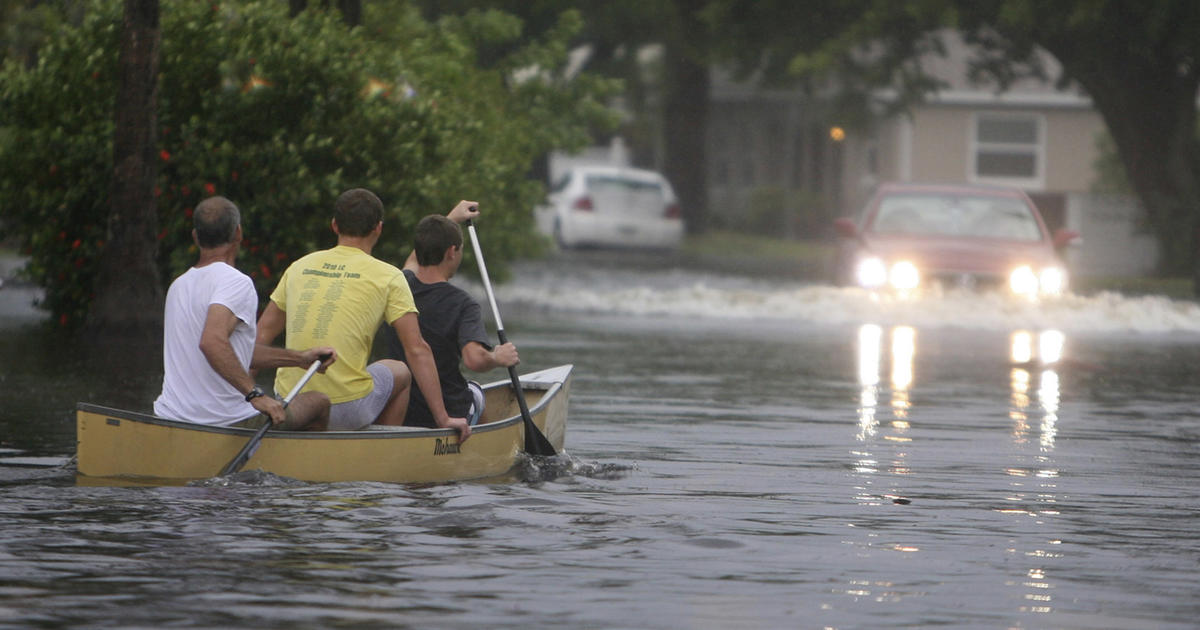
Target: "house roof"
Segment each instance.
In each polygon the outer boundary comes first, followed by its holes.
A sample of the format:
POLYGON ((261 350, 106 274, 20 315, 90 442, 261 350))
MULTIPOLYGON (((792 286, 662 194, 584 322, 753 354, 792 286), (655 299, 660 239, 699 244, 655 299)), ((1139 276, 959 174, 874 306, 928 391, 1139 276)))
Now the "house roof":
MULTIPOLYGON (((1052 80, 1043 80, 1035 78, 1023 78, 1016 81, 1002 92, 995 82, 971 82, 968 71, 972 52, 971 48, 957 31, 946 29, 933 36, 940 38, 946 52, 945 56, 927 55, 920 62, 924 70, 946 86, 927 96, 926 102, 932 104, 975 106, 980 105, 1002 105, 1091 108, 1091 99, 1078 88, 1059 89, 1052 80)), ((1039 48, 1035 52, 1047 76, 1054 77, 1061 75, 1061 66, 1053 56, 1039 48)), ((886 90, 880 95, 887 96, 886 90)))
MULTIPOLYGON (((956 30, 946 29, 935 34, 942 42, 946 56, 930 54, 921 59, 920 63, 925 72, 945 86, 925 96, 925 103, 933 105, 957 106, 1082 108, 1091 109, 1091 99, 1078 88, 1059 89, 1052 80, 1025 78, 1018 80, 1003 91, 993 82, 972 82, 968 73, 971 48, 956 30)), ((711 70, 711 95, 719 101, 755 100, 759 101, 786 100, 806 100, 813 97, 804 95, 801 89, 761 88, 757 80, 737 81, 727 69, 716 67, 711 70)), ((1060 75, 1061 66, 1053 56, 1039 48, 1037 54, 1048 77, 1060 75)), ((896 99, 896 89, 881 89, 876 92, 877 97, 885 101, 896 99)))

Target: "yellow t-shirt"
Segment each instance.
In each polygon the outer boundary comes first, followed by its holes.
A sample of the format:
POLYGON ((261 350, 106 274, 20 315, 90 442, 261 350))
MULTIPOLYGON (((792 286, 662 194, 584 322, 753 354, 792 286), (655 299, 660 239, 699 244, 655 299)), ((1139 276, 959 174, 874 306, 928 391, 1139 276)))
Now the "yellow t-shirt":
MULTIPOLYGON (((324 392, 335 403, 357 400, 368 394, 373 388, 372 378, 365 368, 371 352, 374 337, 382 322, 390 323, 410 312, 417 312, 407 281, 398 268, 351 246, 339 246, 305 255, 287 268, 270 298, 286 315, 286 346, 290 349, 301 350, 318 346, 333 346, 337 351, 339 359, 323 374, 315 374, 306 389, 324 392)), ((305 371, 299 368, 282 368, 277 370, 275 389, 281 395, 288 393, 305 371)))

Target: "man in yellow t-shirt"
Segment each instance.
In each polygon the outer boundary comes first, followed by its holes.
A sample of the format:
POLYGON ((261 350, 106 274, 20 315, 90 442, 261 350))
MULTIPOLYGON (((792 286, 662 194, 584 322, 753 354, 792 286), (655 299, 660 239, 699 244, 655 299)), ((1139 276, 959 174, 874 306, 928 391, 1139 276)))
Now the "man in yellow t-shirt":
MULTIPOLYGON (((357 429, 373 423, 388 425, 403 425, 413 380, 427 400, 437 401, 430 407, 438 427, 458 430, 460 442, 465 441, 472 431, 464 418, 450 418, 443 404, 439 378, 430 347, 421 336, 417 311, 405 277, 398 268, 369 255, 381 236, 383 205, 377 196, 363 188, 345 191, 336 201, 331 227, 338 237, 337 247, 308 254, 290 265, 282 276, 258 322, 258 342, 269 343, 286 329, 286 347, 333 346, 339 358, 326 372, 313 377, 308 388, 327 394, 331 402, 329 428, 333 430, 357 429), (408 363, 386 359, 367 365, 376 332, 383 321, 392 326, 403 345, 408 363)), ((300 377, 301 369, 277 369, 276 391, 288 391, 300 377)))

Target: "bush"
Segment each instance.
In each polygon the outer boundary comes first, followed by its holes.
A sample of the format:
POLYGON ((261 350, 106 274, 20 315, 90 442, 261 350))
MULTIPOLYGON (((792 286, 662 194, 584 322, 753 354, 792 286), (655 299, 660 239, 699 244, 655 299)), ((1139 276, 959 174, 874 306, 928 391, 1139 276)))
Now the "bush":
MULTIPOLYGON (((566 41, 580 26, 572 13, 544 41, 522 41, 519 20, 490 11, 430 25, 404 2, 371 3, 364 28, 346 28, 335 11, 310 10, 290 19, 286 3, 270 0, 210 4, 183 0, 163 0, 159 100, 158 257, 162 280, 167 283, 195 261, 190 219, 193 206, 212 193, 227 196, 242 208, 245 235, 239 266, 254 277, 261 296, 271 292, 278 273, 299 255, 334 242, 329 226, 334 198, 347 188, 364 187, 377 192, 387 207, 384 236, 374 254, 397 263, 407 254, 411 228, 424 214, 445 212, 461 197, 481 201, 481 228, 501 274, 504 260, 536 250, 542 242, 533 235, 531 210, 544 191, 526 176, 535 157, 553 148, 586 144, 589 124, 611 125, 614 117, 600 103, 617 86, 587 77, 569 82, 555 79, 566 61, 566 41), (477 45, 511 42, 514 52, 483 67, 476 58, 477 45), (523 82, 512 78, 522 66, 543 69, 523 82)), ((31 259, 25 273, 45 289, 44 305, 66 326, 82 321, 92 297, 92 267, 104 244, 111 186, 113 113, 121 4, 113 0, 93 0, 80 27, 63 29, 40 49, 34 69, 8 62, 0 74, 0 194, 8 224, 31 259)))
POLYGON ((745 213, 744 232, 766 236, 782 236, 793 239, 817 239, 823 237, 832 221, 823 196, 803 190, 772 187, 757 187, 750 192, 745 213))

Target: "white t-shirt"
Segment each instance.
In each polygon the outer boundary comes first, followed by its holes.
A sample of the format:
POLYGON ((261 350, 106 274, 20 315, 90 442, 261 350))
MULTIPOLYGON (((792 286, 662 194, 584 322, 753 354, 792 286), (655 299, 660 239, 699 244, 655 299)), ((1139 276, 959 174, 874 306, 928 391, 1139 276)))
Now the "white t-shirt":
POLYGON ((164 323, 164 375, 162 392, 154 404, 155 416, 210 425, 229 425, 258 413, 238 391, 213 369, 200 349, 199 344, 210 304, 222 304, 240 320, 229 340, 242 366, 249 369, 255 344, 258 299, 251 278, 221 261, 198 268, 192 268, 173 281, 166 296, 164 323))

